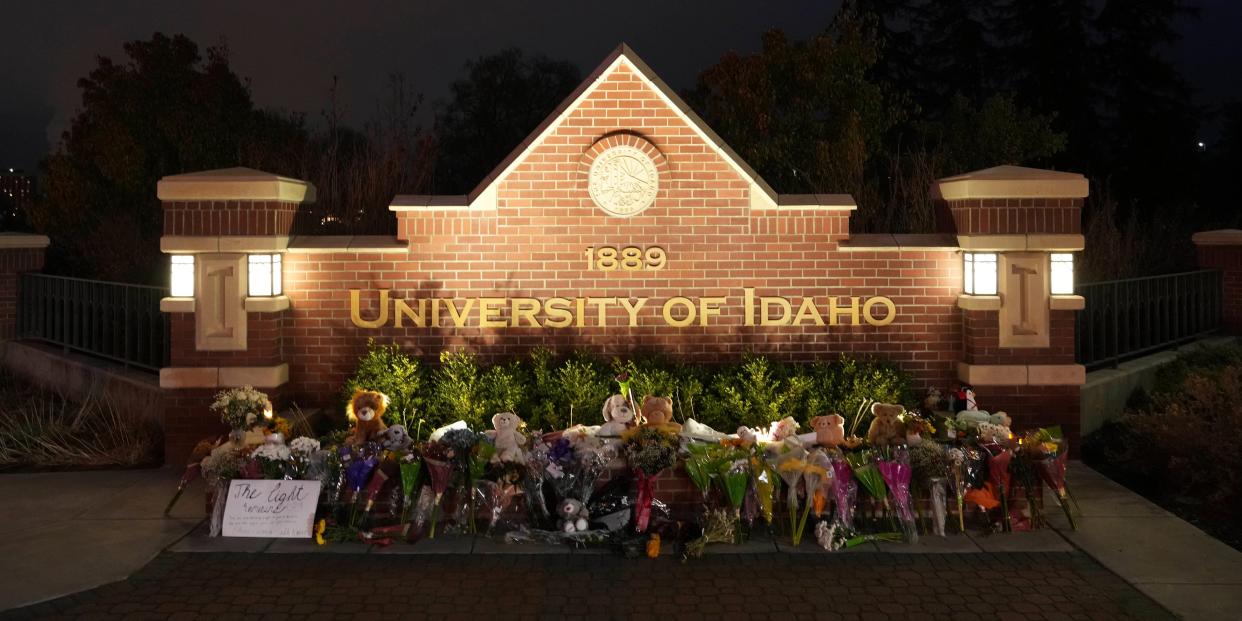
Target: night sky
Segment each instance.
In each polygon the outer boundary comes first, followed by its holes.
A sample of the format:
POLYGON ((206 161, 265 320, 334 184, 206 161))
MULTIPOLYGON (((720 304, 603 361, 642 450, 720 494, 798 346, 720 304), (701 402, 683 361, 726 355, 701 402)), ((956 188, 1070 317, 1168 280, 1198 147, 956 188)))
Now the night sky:
MULTIPOLYGON (((153 32, 184 33, 204 47, 227 40, 235 72, 250 80, 257 105, 305 112, 313 122, 324 107, 333 75, 339 76, 349 119, 356 123, 370 115, 390 73, 399 73, 430 101, 442 99, 466 60, 511 46, 574 62, 586 73, 622 40, 628 42, 674 88, 690 86, 696 74, 729 50, 756 51, 762 31, 776 27, 802 39, 824 28, 839 4, 839 0, 759 2, 753 0, 584 2, 580 0, 418 2, 414 1, 190 2, 20 2, 6 0, 0 12, 0 165, 34 169, 67 124, 80 103, 76 80, 88 73, 100 53, 121 60, 123 41, 149 37, 153 32)), ((1199 102, 1210 106, 1231 97, 1242 98, 1242 43, 1242 2, 1235 0, 1198 0, 1202 16, 1182 23, 1183 40, 1174 54, 1188 79, 1200 91, 1199 102)))

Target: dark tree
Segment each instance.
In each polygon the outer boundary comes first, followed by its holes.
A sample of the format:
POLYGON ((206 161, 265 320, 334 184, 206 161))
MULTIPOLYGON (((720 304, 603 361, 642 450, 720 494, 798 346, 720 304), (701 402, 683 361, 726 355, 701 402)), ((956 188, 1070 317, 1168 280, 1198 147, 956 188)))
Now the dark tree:
MULTIPOLYGON (((88 76, 79 81, 83 104, 54 153, 43 162, 45 195, 29 213, 33 225, 53 238, 51 267, 80 275, 136 282, 162 283, 166 274, 158 246, 163 214, 156 193, 156 181, 166 175, 247 164, 242 154, 259 150, 254 138, 271 136, 270 127, 288 128, 286 119, 256 114, 246 84, 230 69, 224 49, 210 48, 204 60, 197 45, 183 36, 154 35, 150 40, 126 42, 124 64, 101 56, 88 76)), ((271 172, 290 174, 277 166, 271 172)))
POLYGON ((433 192, 443 194, 464 194, 471 190, 539 125, 581 82, 582 77, 575 65, 538 55, 529 57, 517 49, 508 49, 498 53, 473 60, 466 64, 466 77, 451 84, 452 99, 438 110, 434 132, 435 167, 431 182, 433 192))
POLYGON ((1014 93, 1020 101, 1040 112, 1055 114, 1055 129, 1069 135, 1068 148, 1056 162, 1062 167, 1092 175, 1099 157, 1094 148, 1098 144, 1100 127, 1096 102, 1099 101, 1097 47, 1093 41, 1092 22, 1095 13, 1092 0, 1002 0, 997 9, 996 33, 1001 46, 1002 64, 997 67, 997 78, 1003 88, 1014 93))
POLYGON ((1107 87, 1103 108, 1106 142, 1110 148, 1109 173, 1122 203, 1146 216, 1180 202, 1184 204, 1193 199, 1187 188, 1196 186, 1198 111, 1193 104, 1190 87, 1166 55, 1179 38, 1173 20, 1191 12, 1181 0, 1111 0, 1104 5, 1097 22, 1101 38, 1101 59, 1106 70, 1098 77, 1107 87))

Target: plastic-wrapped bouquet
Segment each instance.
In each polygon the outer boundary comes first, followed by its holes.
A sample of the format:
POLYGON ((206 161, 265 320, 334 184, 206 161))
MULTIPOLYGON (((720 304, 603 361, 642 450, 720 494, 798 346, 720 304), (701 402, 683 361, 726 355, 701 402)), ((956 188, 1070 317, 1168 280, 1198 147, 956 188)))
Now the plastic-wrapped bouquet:
POLYGON ((908 461, 908 456, 904 450, 897 449, 892 459, 882 459, 876 462, 876 466, 883 478, 890 494, 908 543, 918 543, 918 534, 910 497, 910 486, 912 471, 908 461))
POLYGON ((453 469, 452 461, 454 452, 452 447, 442 442, 430 441, 423 446, 423 460, 431 493, 431 501, 427 507, 428 515, 426 519, 429 523, 428 538, 434 538, 444 495, 451 481, 453 469))
POLYGON ((854 527, 854 512, 857 498, 858 484, 854 477, 850 463, 842 456, 838 456, 831 461, 835 482, 833 489, 835 509, 833 520, 834 526, 843 531, 852 531, 854 527))
POLYGON ((283 444, 271 443, 266 443, 253 449, 250 456, 256 461, 264 479, 279 479, 288 478, 287 473, 292 455, 290 448, 283 444))
POLYGON ((651 512, 653 480, 658 474, 674 464, 679 444, 679 438, 670 432, 655 426, 641 426, 633 429, 625 435, 623 442, 625 452, 629 465, 636 475, 637 495, 635 510, 635 527, 637 532, 646 532, 651 512))

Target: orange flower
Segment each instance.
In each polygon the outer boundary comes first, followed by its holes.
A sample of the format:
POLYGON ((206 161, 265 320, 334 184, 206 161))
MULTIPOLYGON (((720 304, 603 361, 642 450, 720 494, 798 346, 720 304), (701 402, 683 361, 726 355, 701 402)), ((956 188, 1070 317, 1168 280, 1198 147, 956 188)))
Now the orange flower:
POLYGON ((990 510, 999 506, 1000 502, 995 495, 993 484, 987 481, 982 489, 970 489, 964 496, 965 501, 981 507, 986 510, 990 510))
POLYGON ((815 490, 812 501, 814 514, 818 517, 822 514, 826 504, 826 495, 825 495, 822 487, 815 490))

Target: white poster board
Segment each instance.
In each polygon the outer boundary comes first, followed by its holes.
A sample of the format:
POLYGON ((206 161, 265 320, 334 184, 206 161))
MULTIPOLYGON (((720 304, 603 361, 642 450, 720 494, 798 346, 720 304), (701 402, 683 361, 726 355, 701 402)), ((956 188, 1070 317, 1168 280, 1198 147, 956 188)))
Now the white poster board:
POLYGON ((222 535, 236 537, 308 538, 312 536, 313 523, 321 486, 320 481, 290 480, 247 480, 235 479, 230 482, 222 523, 222 535))

